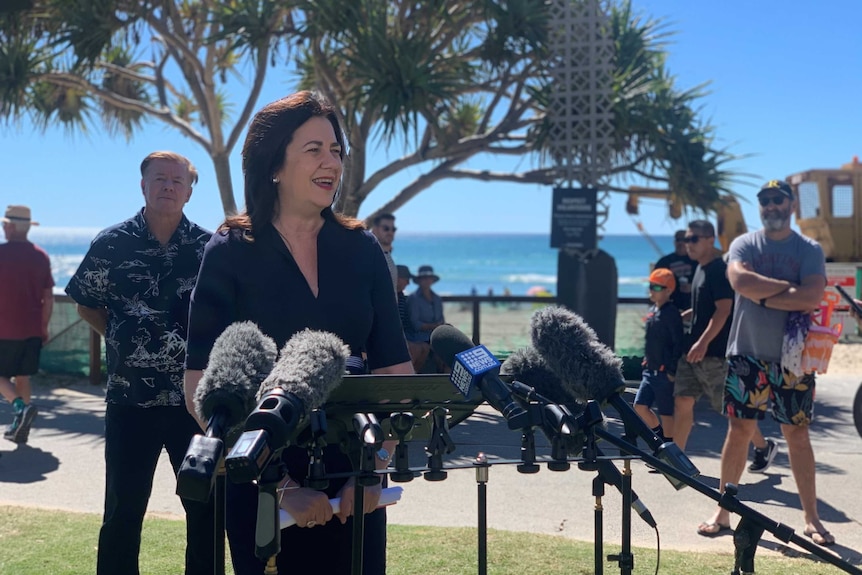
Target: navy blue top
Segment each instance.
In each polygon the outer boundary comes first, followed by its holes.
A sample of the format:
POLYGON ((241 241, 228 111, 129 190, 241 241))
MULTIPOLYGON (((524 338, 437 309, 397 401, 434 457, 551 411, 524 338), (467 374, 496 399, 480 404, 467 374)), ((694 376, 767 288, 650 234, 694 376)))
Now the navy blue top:
POLYGON ((336 222, 326 220, 318 235, 318 297, 314 297, 304 276, 273 226, 269 225, 255 233, 253 242, 246 241, 239 230, 215 232, 206 248, 191 302, 187 369, 203 370, 215 340, 230 323, 247 320, 255 322, 263 333, 273 338, 280 349, 293 334, 306 328, 336 333, 350 348, 352 356, 359 356, 365 351, 370 370, 409 361, 393 287, 384 255, 373 235, 363 230, 348 230, 336 222))
POLYGON ((645 350, 643 364, 646 369, 658 371, 665 371, 672 376, 676 373, 678 361, 682 355, 683 326, 679 309, 669 300, 661 308, 657 308, 655 304, 651 305, 646 320, 645 350))
POLYGON ((183 364, 186 353, 186 334, 190 296, 210 232, 192 223, 184 216, 166 245, 162 246, 149 230, 141 209, 134 217, 100 232, 92 242, 89 250, 66 288, 66 293, 79 304, 91 308, 107 308, 107 323, 105 336, 108 379, 106 399, 108 403, 141 407, 184 405, 183 384, 183 364))
POLYGON ((407 340, 413 342, 430 342, 431 330, 421 331, 421 325, 444 322, 443 303, 439 295, 431 290, 431 301, 427 300, 423 295, 421 289, 417 289, 407 297, 407 307, 409 320, 412 329, 406 332, 407 340))
MULTIPOLYGON (((246 241, 241 230, 216 232, 207 245, 190 308, 187 369, 204 370, 213 342, 230 323, 247 320, 255 322, 261 331, 275 340, 279 350, 293 334, 306 328, 328 331, 337 335, 350 347, 352 357, 366 351, 369 368, 374 369, 408 362, 410 358, 402 329, 392 281, 382 250, 372 234, 363 230, 348 230, 338 223, 327 219, 318 234, 318 298, 314 297, 303 274, 274 227, 269 225, 255 233, 253 242, 246 241)), ((308 457, 306 449, 291 446, 284 450, 283 458, 293 479, 300 481, 307 475, 308 457)), ((327 445, 324 458, 328 474, 352 470, 350 462, 337 445, 327 445)), ((346 480, 332 480, 326 492, 332 498, 346 480)))

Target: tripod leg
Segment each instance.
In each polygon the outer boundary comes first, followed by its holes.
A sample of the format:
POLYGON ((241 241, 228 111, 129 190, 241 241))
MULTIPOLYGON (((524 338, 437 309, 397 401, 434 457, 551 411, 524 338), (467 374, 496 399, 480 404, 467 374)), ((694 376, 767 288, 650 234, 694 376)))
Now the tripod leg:
POLYGON ((223 470, 217 474, 215 481, 214 498, 214 536, 215 540, 214 549, 215 556, 214 561, 214 567, 215 575, 225 575, 225 514, 226 476, 223 470))
POLYGON ((758 543, 763 533, 764 528, 743 515, 734 531, 735 561, 734 575, 740 575, 752 574, 755 572, 754 565, 754 557, 757 549, 758 543))
POLYGON ((595 575, 603 575, 604 556, 603 553, 603 511, 602 498, 604 494, 604 482, 600 476, 596 476, 593 481, 593 494, 595 497, 594 520, 594 542, 595 540, 594 551, 595 575))
POLYGON ((487 462, 487 458, 484 453, 479 453, 474 462, 476 466, 477 495, 478 499, 477 537, 478 567, 478 575, 487 575, 487 483, 489 476, 489 466, 487 462))

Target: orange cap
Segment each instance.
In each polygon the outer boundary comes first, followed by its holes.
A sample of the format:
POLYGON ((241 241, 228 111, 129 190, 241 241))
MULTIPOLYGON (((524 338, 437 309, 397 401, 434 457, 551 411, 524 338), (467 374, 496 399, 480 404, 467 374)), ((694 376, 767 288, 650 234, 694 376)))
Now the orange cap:
POLYGON ((676 286, 676 281, 673 273, 671 270, 664 268, 658 268, 653 270, 649 277, 649 282, 652 284, 656 284, 664 286, 671 292, 675 290, 676 286))

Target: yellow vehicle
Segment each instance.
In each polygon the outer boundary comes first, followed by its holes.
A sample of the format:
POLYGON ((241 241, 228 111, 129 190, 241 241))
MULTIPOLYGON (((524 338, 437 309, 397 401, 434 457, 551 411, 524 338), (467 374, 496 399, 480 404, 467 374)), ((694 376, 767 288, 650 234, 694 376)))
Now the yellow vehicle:
POLYGON ((862 262, 862 212, 859 207, 862 202, 862 167, 857 156, 852 161, 838 169, 813 169, 788 176, 787 181, 793 189, 798 199, 796 217, 797 224, 803 234, 818 241, 822 247, 828 262, 862 262))
MULTIPOLYGON (((786 178, 798 199, 796 215, 796 221, 801 233, 818 241, 822 247, 828 262, 862 262, 862 178, 862 164, 857 156, 852 161, 836 169, 812 169, 791 175, 786 178)), ((722 251, 727 251, 731 241, 748 230, 739 205, 732 196, 723 195, 713 208, 717 215, 717 232, 722 251)), ((679 220, 683 211, 683 205, 670 191, 633 186, 629 190, 629 195, 626 208, 630 215, 638 214, 638 201, 640 197, 659 198, 667 200, 669 217, 679 220)))
MULTIPOLYGON (((844 336, 848 337, 855 332, 855 322, 849 317, 849 307, 840 298, 832 286, 839 285, 858 298, 862 281, 862 184, 862 164, 856 156, 852 161, 838 168, 826 169, 812 169, 787 176, 786 180, 792 187, 797 198, 796 221, 801 233, 819 242, 827 259, 827 298, 835 303, 836 320, 844 324, 844 336)), ((722 196, 713 209, 717 215, 717 233, 722 251, 726 252, 733 239, 747 231, 747 227, 739 205, 732 196, 722 196)), ((668 202, 669 216, 674 219, 681 218, 684 206, 670 191, 638 187, 629 187, 629 196, 626 209, 634 217, 637 213, 638 197, 662 198, 668 202)))

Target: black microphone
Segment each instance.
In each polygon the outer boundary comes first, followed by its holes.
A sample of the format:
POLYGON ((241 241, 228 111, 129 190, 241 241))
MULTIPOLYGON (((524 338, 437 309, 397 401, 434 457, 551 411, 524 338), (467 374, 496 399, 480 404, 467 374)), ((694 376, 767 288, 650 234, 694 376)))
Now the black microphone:
POLYGON ((177 475, 176 493, 184 498, 204 502, 208 500, 212 489, 216 467, 223 454, 225 443, 232 444, 238 434, 238 427, 255 406, 257 392, 262 382, 272 369, 277 353, 276 342, 263 334, 253 322, 237 322, 228 326, 214 342, 208 361, 193 398, 196 412, 199 418, 208 422, 205 435, 197 434, 192 438, 177 475))
POLYGON ((563 385, 562 381, 548 365, 544 358, 532 347, 517 349, 509 355, 500 368, 500 374, 512 376, 515 381, 528 385, 544 398, 553 403, 566 406, 574 414, 582 412, 584 408, 583 402, 574 397, 563 385))
MULTIPOLYGON (((598 340, 595 333, 580 316, 560 306, 550 306, 536 312, 531 319, 531 337, 533 345, 549 366, 560 378, 563 386, 577 399, 591 400, 612 405, 623 420, 627 433, 631 431, 643 440, 656 456, 679 471, 691 477, 699 476, 699 471, 677 445, 671 442, 663 443, 620 394, 625 388, 621 367, 622 362, 610 349, 598 340)), ((673 477, 665 475, 678 490, 686 485, 673 477)))
POLYGON ((584 410, 584 404, 578 402, 565 390, 556 374, 551 371, 542 357, 532 348, 515 350, 501 366, 500 373, 514 377, 511 386, 512 392, 530 414, 533 422, 539 421, 543 432, 552 444, 553 457, 563 456, 556 447, 564 447, 567 456, 577 457, 582 451, 586 437, 581 428, 580 416, 584 410), (530 404, 537 403, 541 404, 538 414, 530 404))
POLYGON ((259 402, 246 420, 243 433, 225 460, 227 471, 232 480, 237 483, 252 481, 258 477, 273 453, 287 446, 296 429, 307 419, 311 411, 324 404, 332 390, 339 385, 345 372, 346 360, 349 355, 349 348, 335 334, 307 329, 295 334, 284 346, 277 362, 269 375, 262 383, 258 391, 259 402))
POLYGON ((478 387, 487 402, 504 416, 510 429, 522 429, 529 426, 529 414, 515 401, 509 388, 499 377, 500 362, 483 346, 475 346, 469 338, 455 327, 446 324, 436 327, 431 335, 430 344, 433 351, 452 369, 450 380, 465 396, 469 396, 472 385, 478 387))
MULTIPOLYGON (((501 374, 514 376, 516 382, 530 386, 537 397, 543 401, 549 401, 566 407, 573 413, 577 414, 584 411, 584 405, 573 396, 560 379, 550 368, 542 356, 532 347, 514 351, 501 366, 501 374)), ((622 476, 618 468, 608 459, 596 459, 597 471, 604 482, 615 487, 622 494, 622 476)), ((657 524, 647 507, 640 500, 638 495, 632 490, 632 508, 651 528, 657 528, 657 524)), ((572 455, 578 456, 582 447, 582 443, 572 455)), ((597 456, 604 455, 598 449, 597 456)))

